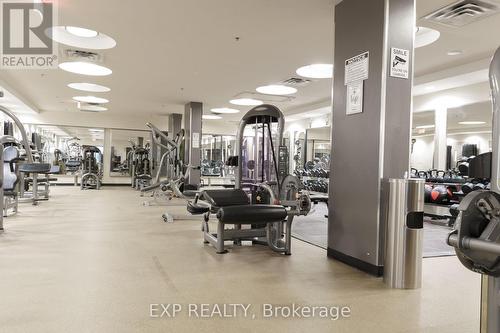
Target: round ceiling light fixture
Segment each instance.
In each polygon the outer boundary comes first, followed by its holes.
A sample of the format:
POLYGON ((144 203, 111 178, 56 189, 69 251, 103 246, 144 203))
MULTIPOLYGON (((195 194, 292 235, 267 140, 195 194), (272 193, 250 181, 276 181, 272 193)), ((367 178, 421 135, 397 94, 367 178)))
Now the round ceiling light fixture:
POLYGON ((112 70, 106 67, 89 62, 79 61, 71 61, 69 62, 64 62, 59 64, 59 68, 68 72, 84 75, 95 76, 106 76, 112 74, 112 70))
POLYGON ((303 77, 310 78, 318 79, 331 78, 333 77, 333 64, 312 64, 310 65, 304 66, 297 69, 296 72, 299 75, 303 77))
POLYGON ((215 108, 211 109, 211 112, 219 114, 232 114, 239 113, 240 111, 236 109, 230 108, 223 107, 225 108, 215 108))
POLYGON ((425 27, 416 27, 415 38, 415 48, 418 48, 426 46, 431 44, 438 40, 440 36, 440 32, 437 30, 425 27))
POLYGON ((111 89, 107 87, 101 85, 90 83, 71 83, 67 86, 73 89, 82 91, 91 92, 109 92, 111 89))
POLYGON ((281 85, 273 84, 275 85, 270 85, 262 86, 257 88, 256 91, 263 94, 274 95, 288 95, 293 94, 297 92, 297 89, 289 86, 281 85))
POLYGON ((78 102, 88 103, 99 104, 104 104, 110 102, 107 99, 93 96, 76 96, 72 99, 78 102))
POLYGON ((90 38, 98 36, 99 34, 98 32, 93 30, 79 27, 71 26, 65 26, 66 31, 73 35, 78 36, 76 37, 90 38))
POLYGON ((237 98, 239 99, 234 99, 230 100, 230 103, 234 105, 247 106, 257 106, 263 104, 263 101, 251 98, 237 98))
POLYGON ((48 28, 45 32, 46 35, 55 41, 62 44, 74 47, 89 49, 94 49, 101 50, 114 48, 116 45, 116 41, 111 37, 103 33, 93 30, 85 28, 72 26, 55 26, 48 28))
POLYGON ((222 119, 222 117, 215 115, 204 115, 203 114, 202 119, 207 120, 213 120, 222 119))

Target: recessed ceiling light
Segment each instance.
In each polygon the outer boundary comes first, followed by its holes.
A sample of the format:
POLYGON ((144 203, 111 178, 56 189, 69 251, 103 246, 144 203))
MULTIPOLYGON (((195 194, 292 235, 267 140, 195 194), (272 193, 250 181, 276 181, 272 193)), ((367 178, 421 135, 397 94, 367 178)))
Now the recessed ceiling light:
POLYGON ((112 70, 106 67, 92 63, 88 62, 78 61, 74 61, 70 62, 64 62, 59 64, 59 68, 66 71, 77 74, 93 76, 106 76, 112 74, 112 70))
POLYGON ((293 94, 297 92, 297 89, 292 87, 281 85, 269 85, 265 86, 257 87, 256 91, 263 94, 276 95, 288 95, 293 94))
POLYGON ((204 115, 203 114, 202 119, 209 120, 213 120, 222 119, 222 117, 215 115, 204 115))
POLYGON ((102 104, 110 102, 107 99, 93 96, 76 96, 72 98, 74 99, 73 100, 80 102, 87 103, 93 103, 102 104))
POLYGON ((263 101, 255 99, 249 98, 240 98, 236 99, 230 100, 230 103, 235 105, 250 106, 255 106, 263 104, 263 101))
POLYGON ((210 110, 214 113, 223 114, 230 114, 239 113, 240 111, 236 109, 228 108, 214 108, 210 110))
POLYGON ((45 32, 46 35, 55 41, 62 44, 74 47, 89 49, 95 49, 100 50, 112 48, 116 46, 116 41, 111 37, 103 33, 89 29, 79 27, 67 26, 55 26, 48 28, 45 32))
POLYGON ((66 26, 65 28, 67 32, 68 32, 73 35, 80 37, 89 38, 96 37, 99 33, 96 31, 89 29, 78 27, 70 26, 66 26))
POLYGON ((416 129, 426 129, 433 128, 436 126, 434 125, 422 125, 420 126, 416 126, 416 129))
POLYGON ((447 54, 449 56, 457 56, 463 54, 463 51, 461 50, 450 50, 452 51, 448 51, 447 54))
POLYGON ((426 46, 431 44, 438 40, 440 36, 440 32, 436 30, 430 28, 424 27, 418 27, 416 28, 415 37, 415 48, 418 48, 426 46))
POLYGON ((89 105, 87 104, 83 105, 79 104, 78 107, 80 111, 97 112, 107 111, 108 109, 105 107, 97 105, 89 105))
POLYGON ((71 88, 82 91, 93 92, 109 92, 111 89, 107 87, 101 85, 90 83, 71 83, 67 86, 71 88))
POLYGON ((487 123, 484 121, 461 121, 463 122, 458 122, 459 124, 464 125, 479 125, 487 123))
POLYGON ((313 65, 309 65, 298 68, 296 72, 299 75, 303 77, 312 78, 322 79, 323 78, 332 78, 333 76, 333 64, 311 64, 313 65))

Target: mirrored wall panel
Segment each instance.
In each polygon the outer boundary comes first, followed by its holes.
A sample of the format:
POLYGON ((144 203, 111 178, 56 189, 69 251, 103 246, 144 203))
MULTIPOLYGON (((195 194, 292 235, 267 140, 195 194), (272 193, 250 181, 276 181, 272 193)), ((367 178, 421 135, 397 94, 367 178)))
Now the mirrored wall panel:
MULTIPOLYGON (((37 151, 36 158, 42 162, 60 166, 60 174, 72 173, 82 160, 84 151, 86 147, 96 147, 96 152, 99 152, 95 158, 98 165, 102 168, 104 149, 104 128, 73 127, 67 126, 30 124, 26 126, 28 134, 37 151)), ((15 133, 15 136, 19 134, 15 133)))
POLYGON ((110 176, 115 177, 130 177, 132 170, 131 166, 132 162, 132 154, 136 148, 143 148, 147 153, 145 157, 148 160, 144 162, 150 161, 150 154, 149 150, 151 145, 150 138, 150 131, 124 130, 119 130, 111 129, 111 136, 110 161, 110 176))

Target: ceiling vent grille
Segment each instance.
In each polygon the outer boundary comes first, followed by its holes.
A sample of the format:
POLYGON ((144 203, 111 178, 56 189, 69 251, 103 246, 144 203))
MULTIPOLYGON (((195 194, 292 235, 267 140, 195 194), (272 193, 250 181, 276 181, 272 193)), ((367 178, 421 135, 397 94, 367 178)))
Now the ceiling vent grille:
POLYGON ((486 0, 462 0, 451 4, 425 16, 424 19, 437 23, 453 27, 461 27, 495 14, 499 12, 499 5, 486 0))
POLYGON ((281 84, 285 84, 285 85, 301 87, 307 85, 312 82, 309 80, 295 77, 291 77, 293 78, 290 78, 281 82, 281 84))
POLYGON ((85 60, 89 61, 98 62, 102 61, 102 57, 97 53, 86 51, 72 49, 68 49, 65 51, 67 57, 73 60, 85 60))

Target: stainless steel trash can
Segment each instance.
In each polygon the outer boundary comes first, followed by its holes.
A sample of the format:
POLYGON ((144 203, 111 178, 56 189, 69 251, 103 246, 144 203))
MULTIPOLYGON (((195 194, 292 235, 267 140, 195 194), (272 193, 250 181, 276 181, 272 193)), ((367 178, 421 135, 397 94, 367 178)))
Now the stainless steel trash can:
POLYGON ((421 287, 422 275, 422 254, 423 232, 424 188, 424 179, 389 179, 389 198, 387 214, 385 255, 384 270, 384 281, 390 288, 411 289, 416 289, 421 287))

